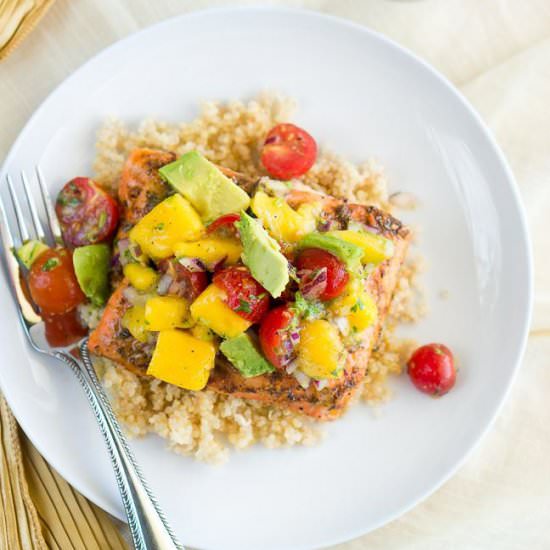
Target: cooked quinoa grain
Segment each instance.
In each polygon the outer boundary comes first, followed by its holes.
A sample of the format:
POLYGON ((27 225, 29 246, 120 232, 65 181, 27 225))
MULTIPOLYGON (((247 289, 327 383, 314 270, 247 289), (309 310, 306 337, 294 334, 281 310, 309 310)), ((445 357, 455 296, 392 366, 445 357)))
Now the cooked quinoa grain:
MULTIPOLYGON (((319 425, 300 414, 229 396, 220 395, 210 391, 190 392, 152 378, 140 377, 106 359, 95 358, 96 367, 112 399, 113 408, 130 436, 139 437, 153 432, 166 439, 171 450, 209 463, 219 463, 227 459, 230 446, 241 450, 259 442, 269 448, 285 446, 314 444, 321 436, 319 425)), ((263 95, 246 103, 237 101, 226 103, 204 102, 198 117, 191 122, 177 125, 146 119, 133 132, 117 120, 109 120, 99 131, 94 167, 96 181, 116 192, 123 165, 130 151, 137 147, 161 148, 181 154, 191 150, 198 150, 213 162, 252 176, 266 175, 257 161, 264 136, 273 125, 290 120, 295 102, 269 95, 263 95)), ((394 333, 396 325, 403 322, 413 322, 422 314, 423 304, 415 285, 419 265, 417 261, 408 260, 402 271, 385 329, 370 361, 360 397, 370 403, 378 403, 388 398, 387 377, 400 372, 414 346, 414 342, 398 339, 394 333)), ((396 201, 390 201, 382 168, 372 161, 356 166, 333 154, 321 151, 315 164, 303 179, 307 184, 335 196, 370 204, 389 210, 396 201)), ((97 323, 99 312, 93 308, 82 307, 80 311, 82 317, 92 328, 97 323)))

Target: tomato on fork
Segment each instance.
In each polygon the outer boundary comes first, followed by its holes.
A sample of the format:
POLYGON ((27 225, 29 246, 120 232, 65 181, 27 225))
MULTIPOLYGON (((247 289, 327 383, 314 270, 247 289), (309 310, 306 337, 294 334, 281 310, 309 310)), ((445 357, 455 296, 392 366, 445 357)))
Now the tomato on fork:
POLYGON ((79 285, 74 271, 71 253, 65 249, 48 249, 41 253, 31 266, 28 280, 29 290, 32 298, 43 314, 52 315, 64 314, 73 309, 79 304, 85 301, 85 296, 79 285))
POLYGON ((90 178, 82 177, 76 177, 67 183, 59 193, 56 202, 56 213, 62 229, 63 237, 66 246, 75 247, 103 242, 111 238, 116 230, 119 218, 119 209, 116 201, 90 178))

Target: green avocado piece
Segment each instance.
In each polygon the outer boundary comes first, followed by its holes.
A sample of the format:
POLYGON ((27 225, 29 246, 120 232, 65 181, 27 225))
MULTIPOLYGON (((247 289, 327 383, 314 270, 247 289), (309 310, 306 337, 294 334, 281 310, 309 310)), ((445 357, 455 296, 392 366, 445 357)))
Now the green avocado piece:
POLYGON ((363 249, 352 243, 343 240, 335 236, 324 233, 309 233, 302 238, 298 243, 298 248, 318 248, 326 250, 336 256, 345 263, 347 267, 353 269, 358 266, 363 255, 363 249))
POLYGON ((263 356, 259 351, 248 334, 244 333, 236 337, 225 340, 220 344, 220 349, 226 357, 237 369, 246 378, 258 376, 266 373, 275 371, 275 369, 263 356))
POLYGON ((39 255, 50 247, 40 241, 36 240, 30 240, 21 246, 17 251, 17 255, 19 259, 24 265, 29 270, 39 255))
POLYGON ((159 169, 159 174, 190 202, 198 212, 205 223, 212 221, 225 214, 237 212, 248 209, 250 202, 250 198, 248 194, 220 171, 214 164, 210 162, 197 151, 190 151, 175 161, 159 169))
POLYGON ((94 244, 76 248, 73 253, 73 264, 78 283, 84 293, 92 302, 95 306, 103 306, 107 299, 109 294, 109 282, 108 278, 110 263, 110 247, 106 244, 94 244))
POLYGON ((259 220, 253 218, 242 211, 240 217, 240 221, 235 224, 239 231, 243 248, 242 259, 244 264, 249 268, 252 275, 274 298, 279 297, 285 288, 289 280, 289 274, 288 261, 280 251, 280 246, 267 232, 262 226, 259 220))

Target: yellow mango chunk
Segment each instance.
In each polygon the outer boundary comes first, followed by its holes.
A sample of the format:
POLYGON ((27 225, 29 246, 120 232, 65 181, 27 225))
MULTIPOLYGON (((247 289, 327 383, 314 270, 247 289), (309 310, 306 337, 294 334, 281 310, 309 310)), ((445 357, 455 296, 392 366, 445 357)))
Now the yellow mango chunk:
POLYGON ((330 304, 329 309, 336 315, 346 317, 351 331, 354 332, 361 332, 370 326, 376 323, 378 319, 378 311, 377 306, 374 300, 367 292, 361 279, 357 278, 352 278, 348 283, 343 293, 330 304))
POLYGON ((320 320, 308 321, 302 328, 300 335, 300 341, 297 347, 297 354, 298 368, 307 375, 315 379, 337 378, 341 375, 343 364, 343 353, 344 349, 337 328, 326 320, 320 320))
POLYGON ((148 256, 155 259, 167 258, 173 254, 173 246, 177 243, 183 241, 190 241, 199 239, 204 230, 204 226, 198 214, 187 200, 179 194, 175 194, 164 200, 143 217, 131 230, 129 234, 130 239, 139 245, 143 252, 148 256))
POLYGON ((224 301, 226 297, 225 291, 212 283, 203 292, 191 305, 190 309, 193 319, 205 325, 220 336, 228 338, 234 337, 245 331, 250 327, 251 323, 234 312, 224 301))
POLYGON ((271 197, 262 191, 258 191, 255 195, 251 203, 251 208, 255 215, 262 221, 264 226, 275 239, 279 241, 294 242, 298 241, 301 237, 310 232, 315 230, 315 220, 312 209, 303 209, 304 215, 292 209, 283 199, 276 197, 271 197))
POLYGON ((160 331, 185 326, 188 315, 188 306, 187 301, 182 298, 174 296, 155 296, 148 299, 145 305, 145 321, 149 331, 160 331))
POLYGON ((152 268, 136 263, 131 263, 124 266, 123 271, 125 276, 133 287, 140 291, 146 291, 151 289, 156 283, 159 277, 158 273, 152 268))
POLYGON ((382 236, 364 231, 344 230, 330 231, 329 234, 356 245, 363 249, 363 256, 361 260, 363 264, 378 264, 387 259, 391 258, 394 253, 394 242, 382 236))
POLYGON ((213 343, 198 339, 185 331, 172 329, 160 332, 147 373, 148 375, 188 390, 198 391, 203 389, 207 384, 211 369, 215 366, 216 347, 213 343))
POLYGON ((122 326, 128 330, 133 337, 142 342, 146 342, 148 334, 148 327, 145 321, 145 310, 144 306, 131 306, 125 313, 122 319, 122 326))
POLYGON ((239 259, 242 252, 242 246, 240 242, 235 239, 225 239, 213 237, 209 237, 192 242, 182 242, 174 245, 173 250, 177 258, 181 257, 198 258, 207 265, 213 265, 225 258, 227 264, 235 264, 239 259))

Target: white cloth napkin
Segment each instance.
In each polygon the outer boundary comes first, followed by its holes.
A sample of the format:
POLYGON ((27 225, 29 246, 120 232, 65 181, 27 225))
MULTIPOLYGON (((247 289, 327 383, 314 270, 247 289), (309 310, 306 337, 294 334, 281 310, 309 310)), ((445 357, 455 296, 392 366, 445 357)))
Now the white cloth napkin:
POLYGON ((185 11, 212 6, 266 4, 309 8, 349 18, 384 33, 420 55, 453 81, 480 112, 506 154, 516 176, 529 219, 535 257, 535 310, 527 354, 513 390, 493 429, 454 478, 411 512, 377 531, 338 547, 342 550, 377 549, 437 550, 445 549, 550 549, 550 409, 545 400, 550 384, 550 230, 544 223, 550 216, 550 0, 283 0, 267 2, 189 0, 185 3, 177 0, 76 0, 58 1, 30 37, 0 67, 0 160, 31 113, 53 87, 90 56, 117 39, 154 22, 185 11))

